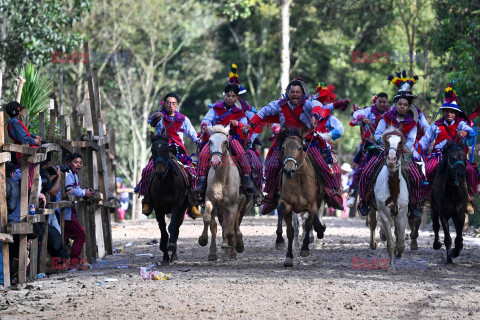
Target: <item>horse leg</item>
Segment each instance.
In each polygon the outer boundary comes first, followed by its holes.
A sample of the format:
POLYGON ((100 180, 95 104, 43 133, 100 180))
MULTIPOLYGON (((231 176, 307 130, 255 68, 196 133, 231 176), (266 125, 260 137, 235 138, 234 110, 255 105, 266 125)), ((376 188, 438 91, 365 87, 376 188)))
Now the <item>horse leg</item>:
MULTIPOLYGON (((215 218, 215 216, 214 215, 210 221, 211 241, 210 248, 210 252, 208 258, 209 261, 213 261, 217 260, 217 250, 216 246, 217 228, 217 224, 215 218)), ((217 211, 217 216, 218 214, 218 209, 217 211)))
POLYGON ((170 222, 168 229, 170 236, 169 242, 168 243, 167 250, 172 252, 176 251, 177 246, 176 243, 178 238, 178 234, 179 228, 178 224, 181 224, 180 220, 179 215, 183 218, 184 210, 182 213, 180 207, 176 206, 177 207, 173 207, 170 222))
POLYGON ((451 255, 451 246, 452 242, 449 229, 448 221, 445 217, 441 217, 440 220, 442 227, 444 231, 444 242, 446 249, 446 255, 447 255, 445 264, 451 264, 453 263, 451 255))
POLYGON ((451 257, 454 258, 458 257, 463 248, 463 236, 462 236, 465 220, 465 213, 461 213, 461 214, 454 216, 452 220, 453 220, 455 227, 456 231, 455 244, 454 250, 453 248, 451 257))
POLYGON ((435 250, 439 250, 441 247, 441 243, 439 240, 439 230, 440 226, 439 217, 439 213, 437 209, 433 208, 432 209, 431 213, 433 232, 434 230, 434 236, 433 249, 435 250))
POLYGON ((401 216, 400 215, 396 217, 395 222, 395 227, 396 243, 395 247, 394 254, 396 258, 401 258, 402 252, 404 251, 405 245, 405 233, 407 222, 407 214, 401 216))
POLYGON ((300 256, 305 257, 309 255, 310 255, 309 245, 310 243, 310 237, 307 235, 311 234, 313 223, 313 217, 317 210, 312 210, 308 212, 308 217, 306 221, 304 226, 305 230, 305 235, 306 235, 303 241, 302 247, 300 251, 300 256))
POLYGON ((287 236, 288 242, 286 258, 285 257, 284 266, 285 268, 289 267, 293 267, 293 252, 292 247, 294 235, 294 232, 292 222, 292 213, 291 209, 287 212, 286 210, 285 203, 282 201, 278 208, 278 212, 283 211, 282 217, 283 216, 284 216, 286 224, 287 230, 287 236))
POLYGON ((162 214, 158 213, 157 209, 155 212, 160 231, 161 235, 159 247, 160 251, 164 253, 163 254, 162 264, 168 264, 170 263, 170 259, 168 254, 167 245, 169 238, 168 232, 166 226, 165 216, 162 214))
POLYGON ((377 224, 376 211, 375 209, 371 208, 368 215, 370 218, 370 249, 375 250, 377 247, 377 243, 375 239, 375 233, 377 224))
POLYGON ((285 241, 282 235, 283 230, 282 229, 282 224, 284 217, 284 210, 281 210, 277 209, 278 220, 277 223, 277 228, 276 232, 277 236, 276 240, 275 247, 277 250, 283 250, 285 247, 285 241))
POLYGON ((418 250, 418 245, 417 240, 419 233, 418 233, 421 221, 421 219, 411 218, 408 219, 411 231, 410 236, 411 240, 410 249, 413 250, 418 250))
POLYGON ((239 206, 240 210, 240 213, 237 219, 236 218, 235 228, 236 246, 236 250, 238 253, 242 253, 244 251, 244 247, 243 236, 239 228, 245 212, 246 206, 244 203, 243 205, 239 206))
POLYGON ((236 205, 232 205, 229 207, 228 218, 228 226, 226 234, 227 242, 228 243, 229 257, 231 259, 235 259, 236 257, 236 241, 235 226, 238 221, 238 206, 236 205))
POLYGON ((208 233, 209 223, 207 223, 204 221, 203 220, 204 227, 201 235, 198 239, 198 242, 201 247, 206 246, 208 243, 208 233))
POLYGON ((228 213, 227 211, 218 209, 218 212, 219 222, 222 227, 222 249, 224 249, 226 255, 228 255, 226 250, 228 250, 229 249, 228 240, 226 236, 226 232, 228 229, 229 218, 228 213))
POLYGON ((323 223, 321 221, 319 217, 318 213, 314 215, 313 225, 313 229, 317 232, 317 238, 319 239, 323 239, 325 230, 326 230, 326 225, 323 223))
POLYGON ((295 247, 298 248, 299 246, 299 229, 300 225, 297 213, 292 213, 292 220, 294 231, 294 237, 295 247))
POLYGON ((380 212, 380 218, 385 232, 387 243, 387 249, 389 256, 390 263, 390 267, 394 270, 395 270, 395 265, 393 260, 394 246, 394 242, 391 230, 391 226, 389 218, 381 211, 380 212))

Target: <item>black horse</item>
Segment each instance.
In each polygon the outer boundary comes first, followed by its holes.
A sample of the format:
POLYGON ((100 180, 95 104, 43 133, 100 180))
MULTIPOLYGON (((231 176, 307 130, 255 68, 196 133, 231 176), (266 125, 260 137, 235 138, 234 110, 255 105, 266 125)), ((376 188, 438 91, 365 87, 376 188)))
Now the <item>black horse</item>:
POLYGON ((157 221, 161 232, 160 249, 163 253, 163 263, 168 263, 177 260, 177 242, 179 234, 179 229, 183 222, 185 213, 190 202, 188 192, 188 187, 179 168, 174 161, 175 157, 171 151, 168 142, 168 137, 157 135, 157 136, 152 133, 151 136, 152 145, 151 150, 154 161, 155 171, 148 189, 157 221), (167 233, 165 215, 171 213, 171 219, 167 233), (169 251, 173 252, 169 258, 169 251))
POLYGON ((461 145, 448 140, 442 151, 442 159, 437 168, 432 190, 432 219, 435 236, 433 247, 436 251, 441 248, 441 244, 438 233, 440 227, 439 222, 441 222, 444 233, 444 240, 447 256, 445 264, 452 264, 452 258, 456 258, 460 253, 463 248, 463 244, 462 231, 464 226, 467 202, 468 200, 466 163, 467 159, 464 151, 461 145), (452 218, 456 231, 455 246, 452 252, 451 248, 452 240, 450 234, 448 220, 452 218))

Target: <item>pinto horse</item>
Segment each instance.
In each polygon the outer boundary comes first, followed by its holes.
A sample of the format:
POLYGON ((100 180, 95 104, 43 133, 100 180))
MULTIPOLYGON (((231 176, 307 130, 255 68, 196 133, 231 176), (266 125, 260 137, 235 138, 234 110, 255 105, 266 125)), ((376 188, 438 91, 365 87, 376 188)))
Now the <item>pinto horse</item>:
POLYGON ((223 238, 222 249, 224 249, 226 257, 234 259, 237 252, 240 253, 244 251, 244 245, 242 233, 240 231, 240 224, 245 210, 246 202, 246 198, 244 194, 240 192, 240 172, 229 150, 229 126, 225 127, 219 125, 208 127, 210 135, 209 143, 210 149, 212 167, 208 174, 207 185, 207 189, 205 195, 205 212, 203 216, 204 224, 204 229, 198 241, 201 246, 207 245, 208 241, 208 226, 210 226, 211 234, 211 242, 208 260, 212 261, 217 260, 216 245, 216 241, 217 225, 215 219, 215 212, 218 216, 219 220, 222 225, 222 231, 223 238))
POLYGON ((431 215, 435 236, 433 246, 435 250, 441 249, 441 244, 439 240, 439 235, 440 221, 444 232, 444 242, 446 249, 446 260, 445 264, 452 264, 452 258, 456 258, 460 253, 463 248, 463 241, 462 232, 464 225, 468 195, 466 177, 467 176, 466 165, 467 158, 461 145, 448 140, 446 144, 442 149, 442 159, 437 167, 432 189, 432 211, 431 215), (451 248, 452 240, 450 234, 448 220, 452 218, 456 231, 455 246, 453 250, 451 248))
MULTIPOLYGON (((379 217, 382 224, 381 230, 386 238, 387 242, 387 249, 390 261, 390 265, 394 270, 393 256, 400 258, 405 246, 405 231, 407 223, 407 219, 409 198, 407 183, 402 174, 402 169, 407 169, 409 158, 406 154, 409 151, 404 148, 405 143, 405 139, 402 133, 393 127, 389 127, 385 132, 382 137, 383 144, 385 148, 385 164, 382 168, 376 179, 374 187, 374 195, 379 213, 379 217), (396 241, 394 241, 391 230, 392 225, 395 227, 395 231, 396 241)), ((373 251, 378 246, 375 237, 375 232, 377 221, 377 217, 376 210, 372 207, 369 213, 370 223, 370 247, 373 251)))
MULTIPOLYGON (((284 267, 293 267, 293 257, 292 246, 294 238, 294 230, 292 222, 292 216, 293 212, 307 212, 308 216, 304 226, 306 234, 310 233, 314 224, 315 216, 318 220, 318 210, 321 205, 323 197, 323 188, 319 188, 317 185, 314 168, 307 154, 303 149, 304 138, 297 129, 285 129, 278 135, 279 146, 281 153, 281 160, 283 164, 279 204, 277 208, 280 232, 277 228, 277 246, 279 243, 279 236, 283 240, 281 237, 281 222, 284 218, 287 228, 287 232, 288 244, 286 258, 284 262, 284 267)), ((304 237, 300 253, 303 258, 310 254, 309 247, 310 242, 308 237, 304 237)), ((321 238, 323 236, 324 227, 321 233, 321 238)))
POLYGON ((177 242, 179 234, 179 229, 183 222, 186 210, 190 203, 188 195, 187 185, 183 178, 182 173, 177 165, 175 156, 170 152, 170 148, 168 144, 168 137, 159 135, 155 136, 152 132, 151 137, 152 145, 151 149, 154 162, 155 169, 150 186, 147 192, 150 192, 152 203, 161 234, 160 245, 160 249, 163 253, 163 263, 167 264, 177 259, 177 242), (171 213, 171 219, 167 233, 165 215, 171 213), (172 252, 170 257, 168 251, 172 252))

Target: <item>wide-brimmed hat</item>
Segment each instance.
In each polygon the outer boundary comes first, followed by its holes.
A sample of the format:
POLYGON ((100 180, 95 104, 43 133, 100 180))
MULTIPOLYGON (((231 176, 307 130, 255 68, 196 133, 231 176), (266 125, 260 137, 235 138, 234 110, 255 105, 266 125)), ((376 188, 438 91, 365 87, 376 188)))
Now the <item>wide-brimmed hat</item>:
POLYGON ((393 96, 394 101, 402 97, 414 99, 417 97, 412 93, 412 88, 415 84, 418 79, 418 76, 408 77, 404 69, 401 73, 397 72, 395 76, 391 74, 388 78, 388 80, 395 85, 398 89, 397 95, 393 96))
POLYGON ((343 163, 340 169, 346 172, 351 172, 353 170, 350 164, 348 163, 343 163))
POLYGON ((458 114, 466 119, 468 119, 468 118, 461 108, 458 105, 458 101, 459 95, 457 90, 454 84, 454 82, 451 82, 445 90, 444 94, 445 98, 443 105, 439 108, 440 112, 442 110, 449 109, 457 111, 458 114))
MULTIPOLYGON (((298 82, 301 86, 303 90, 305 96, 309 97, 309 93, 308 88, 301 77, 295 77, 287 86, 287 88, 291 86, 293 82, 298 82)), ((288 92, 287 93, 288 95, 288 92)))

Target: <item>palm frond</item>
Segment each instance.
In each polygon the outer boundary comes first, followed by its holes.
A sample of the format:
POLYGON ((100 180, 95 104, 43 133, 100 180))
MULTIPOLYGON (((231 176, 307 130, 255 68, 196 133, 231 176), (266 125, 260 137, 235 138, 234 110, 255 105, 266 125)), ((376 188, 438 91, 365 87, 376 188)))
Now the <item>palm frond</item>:
POLYGON ((28 111, 28 118, 26 120, 27 127, 29 120, 35 119, 39 113, 45 111, 48 107, 50 93, 52 89, 52 83, 48 76, 41 76, 41 69, 35 72, 35 67, 33 64, 29 63, 21 69, 21 75, 25 78, 26 82, 24 83, 21 100, 21 104, 25 105, 28 111))

